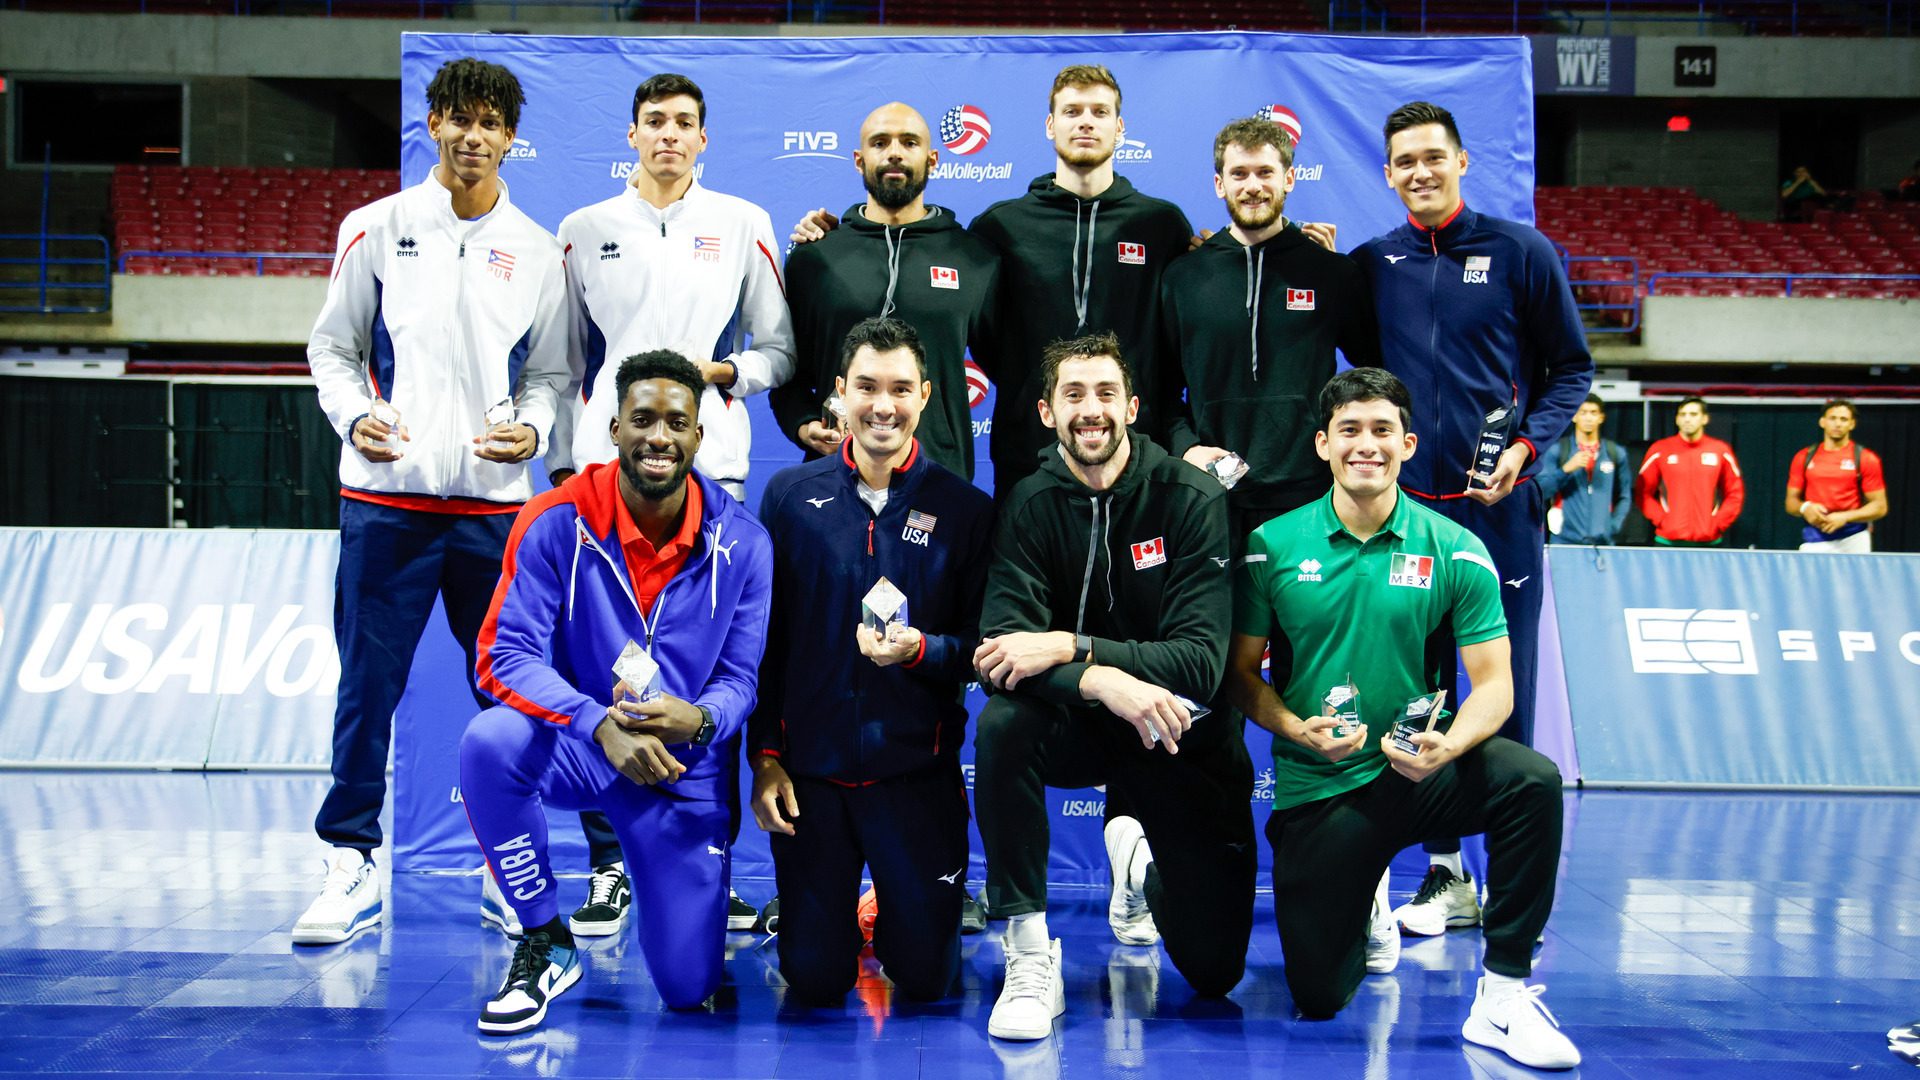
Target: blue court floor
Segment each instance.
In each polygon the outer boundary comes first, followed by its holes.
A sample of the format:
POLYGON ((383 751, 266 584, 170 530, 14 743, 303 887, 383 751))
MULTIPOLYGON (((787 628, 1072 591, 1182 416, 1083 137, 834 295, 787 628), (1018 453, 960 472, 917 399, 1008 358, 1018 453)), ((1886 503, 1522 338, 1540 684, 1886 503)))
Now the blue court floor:
MULTIPOLYGON (((1458 1039, 1479 963, 1477 931, 1410 943, 1397 973, 1369 978, 1351 1007, 1333 1022, 1295 1021, 1280 969, 1269 895, 1261 896, 1247 977, 1227 1001, 1196 1000, 1159 952, 1115 945, 1105 928, 1103 895, 1057 894, 1051 924, 1065 942, 1068 1009, 1051 1041, 996 1046, 983 1030, 999 981, 1001 953, 993 933, 967 938, 964 995, 934 1007, 892 1004, 883 979, 867 979, 841 1010, 788 1009, 771 948, 745 933, 730 938, 729 980, 711 1014, 666 1014, 627 940, 591 944, 586 979, 556 1002, 542 1032, 506 1041, 476 1035, 476 1010, 503 974, 509 943, 478 925, 476 877, 400 875, 389 894, 389 923, 339 948, 294 949, 286 935, 321 880, 323 851, 306 828, 323 789, 319 777, 221 774, 53 774, 0 772, 0 1007, 0 1072, 108 1075, 811 1077, 1287 1077, 1499 1077, 1535 1075, 1458 1039)), ((1884 1048, 1887 1028, 1920 1017, 1920 801, 1912 798, 1590 793, 1571 796, 1559 902, 1535 971, 1549 1003, 1584 1054, 1583 1077, 1839 1077, 1913 1074, 1884 1048)), ((1395 865, 1396 901, 1414 889, 1424 859, 1411 851, 1395 865)), ((740 881, 742 895, 764 900, 767 882, 740 881)))

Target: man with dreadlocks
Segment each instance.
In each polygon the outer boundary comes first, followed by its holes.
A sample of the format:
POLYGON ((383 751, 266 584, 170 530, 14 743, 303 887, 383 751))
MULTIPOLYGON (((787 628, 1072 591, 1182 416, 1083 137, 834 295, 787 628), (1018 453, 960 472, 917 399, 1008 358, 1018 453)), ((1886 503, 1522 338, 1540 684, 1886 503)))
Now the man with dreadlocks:
POLYGON ((319 837, 334 848, 322 892, 293 927, 292 941, 307 945, 337 944, 382 921, 382 887, 371 857, 382 842, 380 822, 392 721, 418 641, 439 594, 473 679, 476 641, 496 584, 514 515, 532 494, 526 463, 540 453, 570 381, 561 254, 556 240, 513 205, 497 173, 518 125, 525 94, 512 71, 465 57, 442 65, 427 89, 427 130, 438 148, 438 163, 424 182, 349 213, 341 227, 330 289, 311 336, 308 355, 322 407, 343 442, 335 627, 341 667, 334 727, 332 785, 315 821, 319 837))

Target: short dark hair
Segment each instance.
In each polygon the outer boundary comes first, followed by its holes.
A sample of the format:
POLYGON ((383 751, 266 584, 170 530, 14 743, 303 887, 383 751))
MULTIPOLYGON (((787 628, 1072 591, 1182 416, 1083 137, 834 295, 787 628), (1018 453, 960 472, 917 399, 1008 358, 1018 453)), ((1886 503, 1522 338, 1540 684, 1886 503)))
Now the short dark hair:
POLYGON ((1216 174, 1220 174, 1224 166, 1224 152, 1231 145, 1250 152, 1256 152, 1268 146, 1277 147, 1283 168, 1291 168, 1294 160, 1294 140, 1288 131, 1277 122, 1257 117, 1247 117, 1230 122, 1221 129, 1214 143, 1214 161, 1216 174))
POLYGON ((427 87, 426 97, 430 112, 444 116, 457 109, 486 105, 498 111, 506 128, 517 130, 525 97, 518 78, 507 67, 470 57, 443 62, 427 87))
POLYGON ((1826 400, 1820 413, 1823 417, 1829 411, 1837 407, 1843 407, 1847 409, 1850 419, 1857 419, 1857 410, 1854 404, 1850 399, 1837 397, 1826 400))
POLYGON ((1416 101, 1401 106, 1389 114, 1383 129, 1383 137, 1387 155, 1391 159, 1391 139, 1397 133, 1412 128, 1436 123, 1442 125, 1455 150, 1463 149, 1463 143, 1453 114, 1446 109, 1427 101, 1416 101))
POLYGON ((699 125, 704 130, 707 114, 707 109, 703 93, 697 83, 685 75, 676 73, 661 73, 652 76, 639 84, 634 95, 632 111, 633 122, 638 123, 643 104, 683 95, 693 98, 697 102, 699 125))
POLYGON ((865 319, 850 329, 843 342, 839 373, 843 378, 849 373, 851 362, 861 347, 867 347, 878 353, 885 353, 904 348, 912 355, 921 381, 927 381, 928 377, 924 346, 916 330, 907 322, 889 317, 880 316, 865 319))
POLYGON ((1130 366, 1122 355, 1120 343, 1113 332, 1102 332, 1053 341, 1043 348, 1042 359, 1043 400, 1050 402, 1057 385, 1060 366, 1066 361, 1081 358, 1112 358, 1118 366, 1122 379, 1123 394, 1132 397, 1133 374, 1130 366))
POLYGON ((1062 68, 1055 77, 1049 97, 1049 113, 1053 109, 1058 95, 1063 89, 1102 86, 1112 89, 1115 95, 1115 111, 1119 114, 1122 95, 1117 79, 1105 65, 1072 64, 1062 68))
POLYGON ((1593 404, 1604 413, 1606 408, 1605 403, 1599 395, 1594 393, 1589 393, 1583 401, 1583 404, 1593 404))
POLYGON ((619 415, 631 386, 638 382, 656 379, 665 379, 679 383, 688 389, 693 399, 695 416, 706 384, 697 366, 685 356, 671 350, 657 349, 629 356, 621 363, 616 375, 616 395, 615 414, 619 415))
POLYGON ((1676 413, 1689 404, 1698 404, 1703 412, 1710 414, 1710 409, 1705 399, 1696 395, 1683 398, 1676 406, 1676 413))
POLYGON ((1411 431, 1411 403, 1409 391, 1398 378, 1384 368, 1357 367, 1336 374, 1322 389, 1318 397, 1321 431, 1330 430, 1335 413, 1343 406, 1357 402, 1385 400, 1397 408, 1403 430, 1411 431))

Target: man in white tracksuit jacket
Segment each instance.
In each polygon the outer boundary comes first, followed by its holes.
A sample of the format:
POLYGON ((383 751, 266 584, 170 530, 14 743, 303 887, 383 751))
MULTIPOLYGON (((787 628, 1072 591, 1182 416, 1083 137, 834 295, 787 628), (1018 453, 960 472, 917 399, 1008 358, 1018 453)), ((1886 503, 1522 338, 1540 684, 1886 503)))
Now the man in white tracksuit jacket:
POLYGON ((469 58, 445 63, 428 87, 428 128, 440 160, 426 181, 349 213, 342 225, 327 298, 311 335, 308 356, 323 410, 342 440, 340 534, 335 623, 341 664, 333 743, 333 784, 316 819, 316 831, 335 849, 322 893, 293 927, 296 944, 332 944, 382 921, 382 890, 370 857, 378 846, 392 718, 436 595, 443 597, 450 626, 467 653, 467 676, 473 677, 475 642, 498 578, 509 527, 532 491, 527 462, 545 449, 557 409, 574 377, 567 352, 562 254, 553 237, 512 204, 497 169, 513 138, 524 98, 518 79, 504 67, 469 58))

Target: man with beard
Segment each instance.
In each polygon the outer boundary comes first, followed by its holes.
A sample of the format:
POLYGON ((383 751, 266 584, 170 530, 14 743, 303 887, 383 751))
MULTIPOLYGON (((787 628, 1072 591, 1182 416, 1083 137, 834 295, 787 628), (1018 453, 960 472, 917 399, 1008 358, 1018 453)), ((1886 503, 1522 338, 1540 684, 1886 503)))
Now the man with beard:
POLYGON ((754 815, 769 837, 781 899, 778 944, 781 972, 796 997, 811 1003, 838 1002, 854 984, 863 937, 853 915, 864 864, 883 903, 871 932, 875 953, 897 991, 915 1001, 945 997, 957 977, 968 848, 968 809, 959 756, 968 714, 961 700, 970 672, 991 540, 993 505, 990 497, 929 457, 914 434, 934 395, 926 356, 914 329, 897 319, 870 317, 845 336, 835 389, 846 402, 850 434, 834 455, 782 470, 768 485, 759 513, 775 543, 775 602, 758 703, 748 729, 754 815), (884 579, 905 597, 904 617, 879 631, 863 622, 863 598, 884 579))
POLYGON ((999 256, 989 244, 965 231, 950 210, 924 201, 928 173, 939 157, 924 117, 909 106, 896 102, 878 107, 864 120, 853 160, 868 192, 865 203, 846 210, 841 227, 817 242, 796 247, 786 262, 787 287, 797 349, 796 376, 768 397, 782 430, 810 455, 832 454, 844 434, 823 418, 823 405, 833 388, 847 332, 864 318, 891 316, 915 328, 923 345, 933 392, 917 432, 921 450, 950 471, 971 479, 975 459, 964 363, 969 344, 980 357, 999 286, 999 256))
POLYGON ((1008 917, 1005 984, 989 1019, 988 1034, 1002 1039, 1042 1040, 1064 1008, 1060 943, 1048 934, 1046 876, 1049 835, 1045 788, 1101 785, 1132 807, 1145 837, 1114 870, 1143 895, 1173 963, 1197 993, 1212 996, 1229 993, 1244 973, 1251 923, 1255 859, 1251 813, 1252 770, 1239 725, 1206 713, 1220 682, 1231 618, 1230 552, 1224 491, 1214 482, 1127 426, 1138 414, 1131 373, 1112 334, 1053 343, 1042 354, 1040 420, 1056 433, 1055 447, 1005 501, 973 665, 994 694, 981 713, 976 738, 976 808, 987 860, 989 909, 1008 917))
POLYGON ((1378 334, 1365 284, 1352 261, 1322 247, 1282 214, 1293 185, 1293 141, 1280 124, 1250 117, 1226 124, 1214 142, 1216 192, 1225 201, 1231 224, 1168 268, 1161 291, 1163 383, 1157 398, 1169 412, 1168 448, 1201 469, 1233 453, 1247 465, 1228 495, 1236 550, 1254 527, 1315 498, 1325 487, 1325 475, 1302 433, 1313 426, 1313 398, 1334 372, 1336 346, 1356 365, 1378 364, 1378 334))
MULTIPOLYGON (((1401 472, 1401 485, 1428 508, 1466 527, 1486 545, 1502 582, 1501 599, 1512 644, 1513 709, 1501 734, 1530 746, 1536 699, 1539 621, 1544 594, 1545 496, 1536 482, 1539 449, 1560 436, 1590 389, 1593 363, 1565 271, 1550 242, 1530 226, 1478 213, 1465 205, 1460 185, 1470 162, 1451 112, 1428 102, 1412 102, 1392 112, 1384 125, 1385 179, 1409 213, 1405 224, 1360 246, 1351 254, 1369 285, 1377 315, 1384 366, 1405 384, 1417 404, 1410 425, 1422 448, 1401 472), (1489 470, 1478 468, 1483 432, 1504 425, 1504 446, 1489 470)), ((1462 864, 1458 840, 1436 837, 1426 843, 1431 866, 1414 898, 1394 913, 1407 934, 1432 935, 1480 922, 1480 906, 1462 864)), ((1445 688, 1456 689, 1455 668, 1446 664, 1445 688)))
POLYGON ((459 748, 462 800, 483 853, 525 930, 497 994, 483 1006, 478 1028, 486 1034, 512 1034, 540 1025, 551 999, 580 979, 582 961, 568 925, 558 914, 557 882, 548 862, 545 806, 604 811, 632 862, 638 943, 660 996, 670 1009, 697 1008, 720 985, 741 730, 753 706, 770 608, 772 553, 766 530, 712 480, 689 473, 704 436, 699 407, 707 383, 691 361, 663 349, 630 357, 619 366, 614 389, 622 405, 608 423, 617 462, 595 464, 527 504, 515 523, 480 642, 477 675, 481 688, 500 703, 471 720, 459 748), (612 668, 637 644, 657 668, 649 685, 615 681, 612 668))

